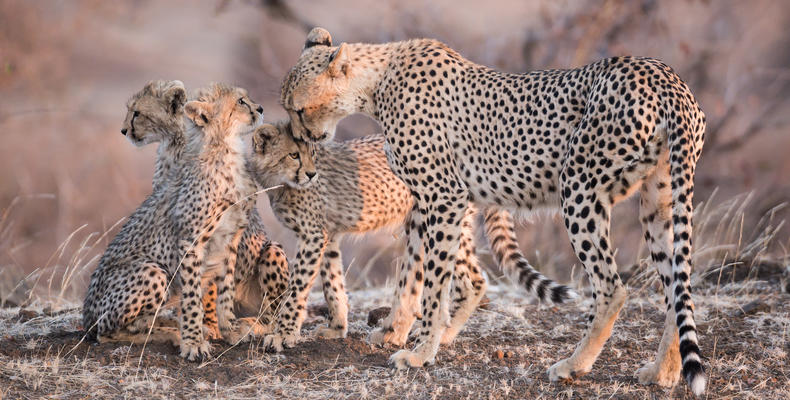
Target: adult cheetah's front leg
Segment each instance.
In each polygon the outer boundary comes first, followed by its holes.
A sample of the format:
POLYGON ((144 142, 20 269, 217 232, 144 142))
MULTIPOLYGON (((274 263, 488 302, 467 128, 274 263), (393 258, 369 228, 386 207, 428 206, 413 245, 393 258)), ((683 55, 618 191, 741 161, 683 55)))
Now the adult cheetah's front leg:
POLYGON ((287 293, 278 317, 274 333, 265 337, 264 342, 264 347, 279 352, 285 347, 294 347, 300 336, 300 330, 306 315, 307 297, 319 270, 327 240, 326 232, 316 226, 308 226, 301 229, 296 257, 296 263, 290 272, 289 285, 287 293))
POLYGON ((442 336, 449 322, 449 290, 455 267, 455 258, 459 247, 462 230, 462 220, 468 204, 468 194, 465 189, 459 190, 460 185, 455 185, 456 190, 421 187, 417 190, 428 192, 422 196, 414 196, 418 199, 418 207, 423 218, 426 236, 422 243, 425 257, 425 281, 422 302, 422 320, 418 331, 416 347, 412 351, 406 350, 397 351, 389 360, 398 368, 417 367, 433 364, 442 336), (426 199, 437 199, 426 203, 426 199))

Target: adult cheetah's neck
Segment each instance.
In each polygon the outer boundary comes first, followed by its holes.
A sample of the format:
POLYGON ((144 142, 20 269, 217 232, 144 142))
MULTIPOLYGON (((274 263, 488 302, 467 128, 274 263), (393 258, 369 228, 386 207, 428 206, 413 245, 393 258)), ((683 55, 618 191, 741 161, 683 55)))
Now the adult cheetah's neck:
POLYGON ((374 95, 380 83, 383 79, 386 73, 394 55, 398 53, 400 46, 404 42, 395 42, 397 43, 376 44, 356 43, 348 45, 349 55, 352 67, 351 72, 351 80, 352 85, 351 89, 360 100, 358 103, 359 109, 358 111, 372 116, 375 112, 375 104, 374 95))

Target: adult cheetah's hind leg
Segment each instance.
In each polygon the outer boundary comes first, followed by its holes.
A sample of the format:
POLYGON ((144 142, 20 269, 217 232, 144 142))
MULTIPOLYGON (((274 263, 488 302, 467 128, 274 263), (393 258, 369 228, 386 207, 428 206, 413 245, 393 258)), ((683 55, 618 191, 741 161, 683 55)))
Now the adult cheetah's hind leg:
POLYGON ((462 226, 461 240, 456 258, 455 271, 453 278, 452 297, 452 307, 449 325, 442 336, 441 344, 450 344, 462 329, 466 322, 477 307, 486 291, 487 283, 482 274, 475 252, 474 230, 477 211, 474 205, 470 204, 463 219, 462 226))
POLYGON ((644 228, 644 236, 652 261, 657 267, 664 291, 664 304, 666 308, 666 319, 663 333, 655 361, 648 363, 638 370, 636 374, 640 384, 654 384, 666 387, 672 387, 679 381, 681 366, 678 332, 675 321, 675 310, 671 307, 672 291, 672 267, 671 263, 672 247, 672 202, 667 151, 660 156, 657 170, 645 180, 641 190, 640 209, 640 220, 644 228))
MULTIPOLYGON (((610 195, 602 186, 592 186, 584 182, 588 180, 586 172, 579 172, 586 164, 585 157, 594 158, 592 150, 586 152, 577 150, 577 157, 572 147, 561 174, 560 184, 563 218, 575 253, 584 266, 593 290, 593 297, 595 301, 595 312, 594 317, 584 336, 570 357, 554 364, 548 371, 550 380, 555 381, 572 379, 588 373, 611 334, 613 326, 626 299, 626 290, 618 274, 609 234, 611 210, 613 206, 610 195)), ((610 170, 605 170, 601 176, 616 175, 613 171, 621 165, 617 165, 610 170)), ((606 160, 593 159, 601 166, 606 160)))
POLYGON ((345 287, 345 276, 343 272, 342 259, 338 239, 335 237, 329 237, 320 272, 320 274, 323 284, 323 293, 329 309, 330 319, 327 326, 318 329, 317 335, 324 338, 345 338, 348 330, 348 299, 345 287))

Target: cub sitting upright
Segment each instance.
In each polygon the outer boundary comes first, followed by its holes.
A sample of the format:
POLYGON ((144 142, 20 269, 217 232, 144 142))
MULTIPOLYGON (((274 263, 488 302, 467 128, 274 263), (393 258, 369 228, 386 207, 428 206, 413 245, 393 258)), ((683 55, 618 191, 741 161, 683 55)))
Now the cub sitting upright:
MULTIPOLYGON (((127 105, 128 111, 121 132, 131 143, 138 147, 160 142, 164 144, 158 148, 153 184, 153 190, 165 190, 167 185, 178 185, 176 171, 184 162, 185 157, 194 157, 194 154, 184 154, 187 139, 182 120, 184 116, 182 99, 180 104, 175 104, 162 97, 163 92, 161 88, 176 87, 183 89, 183 84, 179 81, 152 81, 130 99, 127 105)), ((275 299, 279 299, 286 288, 288 276, 287 258, 280 244, 268 239, 260 216, 256 207, 250 207, 248 218, 249 224, 243 235, 239 245, 235 279, 237 287, 237 293, 234 310, 246 316, 257 316, 260 311, 263 324, 269 325, 273 319, 274 311, 277 307, 275 299)), ((211 338, 218 339, 220 335, 216 317, 216 285, 210 284, 203 298, 205 316, 204 322, 211 338)), ((200 149, 192 146, 191 153, 200 149)))
POLYGON ((148 84, 131 98, 127 105, 128 111, 121 131, 133 144, 140 146, 150 143, 159 142, 156 178, 152 193, 129 218, 107 248, 91 277, 83 308, 83 325, 88 337, 104 340, 121 340, 139 343, 146 340, 179 342, 178 331, 156 327, 150 336, 145 332, 151 324, 154 313, 168 297, 167 289, 170 278, 169 271, 176 265, 173 227, 165 213, 168 200, 168 185, 156 184, 171 179, 175 169, 171 166, 178 163, 185 151, 185 137, 183 119, 183 106, 186 100, 186 92, 181 81, 155 81, 148 84))
POLYGON ((241 337, 232 308, 235 294, 234 271, 240 239, 247 225, 250 207, 254 207, 252 196, 257 186, 249 179, 244 162, 242 137, 251 132, 262 122, 262 107, 252 102, 244 89, 216 84, 197 92, 196 99, 185 104, 184 109, 190 121, 189 146, 194 149, 195 157, 187 160, 179 171, 179 182, 168 215, 178 237, 178 262, 176 268, 181 280, 181 356, 191 360, 209 355, 209 347, 202 330, 203 314, 201 280, 214 278, 218 291, 217 317, 221 335, 227 342, 236 343, 241 337))

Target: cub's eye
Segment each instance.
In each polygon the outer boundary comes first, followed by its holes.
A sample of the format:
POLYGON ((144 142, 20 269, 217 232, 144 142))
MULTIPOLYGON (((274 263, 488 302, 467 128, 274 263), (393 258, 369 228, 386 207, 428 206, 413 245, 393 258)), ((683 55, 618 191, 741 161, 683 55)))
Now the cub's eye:
POLYGON ((298 152, 294 152, 289 154, 290 158, 295 159, 299 159, 300 156, 298 152))
POLYGON ((133 113, 133 117, 138 117, 140 115, 139 111, 136 111, 136 109, 133 113))
POLYGON ((304 108, 301 108, 295 111, 300 117, 302 116, 304 112, 304 108))
POLYGON ((238 104, 242 105, 246 104, 244 102, 244 99, 243 98, 239 98, 238 100, 238 104))

